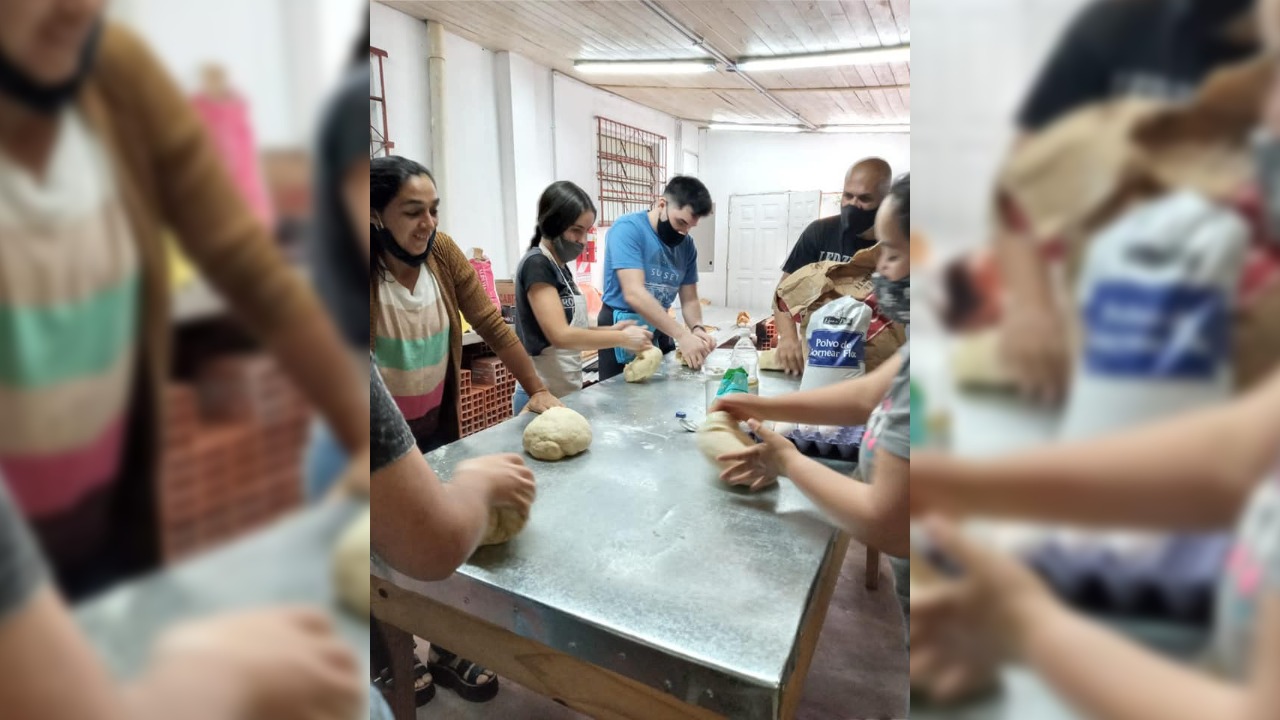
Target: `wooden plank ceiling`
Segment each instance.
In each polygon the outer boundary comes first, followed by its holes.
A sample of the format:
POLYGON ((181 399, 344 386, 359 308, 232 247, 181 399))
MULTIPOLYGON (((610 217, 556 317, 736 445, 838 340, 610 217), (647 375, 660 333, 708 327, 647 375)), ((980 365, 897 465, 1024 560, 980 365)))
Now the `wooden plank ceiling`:
MULTIPOLYGON (((514 52, 569 76, 678 117, 703 123, 796 123, 793 119, 735 74, 718 67, 716 72, 691 75, 585 75, 574 71, 574 60, 650 60, 709 59, 708 54, 637 0, 377 0, 417 18, 441 22, 449 31, 491 50, 514 52)), ((659 0, 661 6, 690 30, 732 59, 892 46, 909 44, 909 0, 659 0)), ((795 112, 813 124, 910 123, 909 63, 876 64, 786 71, 751 71, 750 76, 795 112)))

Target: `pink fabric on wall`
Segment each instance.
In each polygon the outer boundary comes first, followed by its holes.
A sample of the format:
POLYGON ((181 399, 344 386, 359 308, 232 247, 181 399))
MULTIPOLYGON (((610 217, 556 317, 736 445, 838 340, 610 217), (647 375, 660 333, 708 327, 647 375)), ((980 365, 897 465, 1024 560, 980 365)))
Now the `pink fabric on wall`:
POLYGON ((247 103, 239 96, 216 98, 203 94, 194 97, 192 101, 205 126, 209 131, 234 183, 256 216, 270 229, 274 229, 274 214, 259 165, 255 140, 250 123, 247 103))

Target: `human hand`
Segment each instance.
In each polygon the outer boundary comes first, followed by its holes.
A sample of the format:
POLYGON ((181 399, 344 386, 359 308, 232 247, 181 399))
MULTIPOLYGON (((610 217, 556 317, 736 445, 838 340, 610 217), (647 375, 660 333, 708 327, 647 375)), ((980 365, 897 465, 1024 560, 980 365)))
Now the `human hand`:
POLYGON ((235 613, 181 624, 163 635, 152 650, 152 663, 139 682, 154 708, 158 697, 166 696, 210 713, 192 717, 237 717, 246 720, 349 720, 359 714, 367 696, 356 655, 336 633, 331 620, 319 610, 298 608, 276 608, 235 613))
POLYGON ((563 403, 546 389, 543 389, 532 394, 526 406, 528 410, 540 414, 553 407, 563 407, 563 403))
POLYGON ((963 535, 959 529, 948 522, 936 520, 929 523, 929 534, 938 549, 962 568, 959 579, 933 582, 911 587, 910 670, 911 684, 939 703, 957 702, 992 687, 1002 665, 1022 657, 1028 627, 1061 608, 1042 582, 1025 565, 1010 557, 990 550, 963 535))
POLYGON ((536 483, 532 470, 526 466, 521 456, 513 453, 505 453, 474 458, 461 462, 454 471, 452 483, 480 483, 487 487, 491 507, 510 507, 518 511, 522 517, 527 517, 536 495, 536 483))
POLYGON ((804 352, 798 339, 787 337, 779 336, 776 351, 776 356, 783 369, 788 375, 797 376, 802 374, 805 362, 804 352))
POLYGON ((652 346, 652 332, 645 328, 633 324, 622 329, 624 340, 622 347, 632 353, 637 355, 652 346))
POLYGON ((1006 308, 1000 328, 1000 355, 1014 376, 1024 397, 1039 404, 1056 405, 1062 401, 1067 387, 1070 364, 1063 320, 1055 309, 1033 303, 1006 308))
POLYGON ((704 342, 707 348, 708 353, 715 350, 716 346, 715 340, 709 332, 703 327, 698 327, 692 331, 693 334, 704 342))
POLYGON ((746 422, 752 420, 764 420, 768 419, 763 410, 768 399, 748 393, 733 393, 722 396, 715 401, 708 412, 725 411, 738 422, 746 422))
POLYGON ((731 485, 745 485, 753 492, 774 484, 778 476, 784 474, 788 463, 800 454, 797 448, 785 437, 764 427, 758 420, 753 419, 748 422, 748 426, 763 441, 748 448, 718 456, 717 461, 727 466, 720 475, 720 479, 731 485))
POLYGON ((705 332, 702 337, 693 332, 685 332, 676 342, 687 366, 694 370, 700 369, 705 359, 709 354, 711 350, 704 338, 705 332))

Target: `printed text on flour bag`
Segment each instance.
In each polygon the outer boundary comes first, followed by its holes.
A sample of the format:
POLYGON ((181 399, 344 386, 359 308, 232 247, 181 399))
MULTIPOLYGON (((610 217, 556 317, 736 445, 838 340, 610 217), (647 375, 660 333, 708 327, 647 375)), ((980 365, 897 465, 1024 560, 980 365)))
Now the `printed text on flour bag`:
POLYGON ((1084 309, 1084 320, 1087 328, 1084 361, 1089 372, 1104 376, 1172 380, 1196 380, 1212 378, 1227 357, 1229 320, 1226 300, 1218 288, 1183 284, 1151 285, 1119 281, 1104 281, 1093 288, 1092 296, 1084 309))

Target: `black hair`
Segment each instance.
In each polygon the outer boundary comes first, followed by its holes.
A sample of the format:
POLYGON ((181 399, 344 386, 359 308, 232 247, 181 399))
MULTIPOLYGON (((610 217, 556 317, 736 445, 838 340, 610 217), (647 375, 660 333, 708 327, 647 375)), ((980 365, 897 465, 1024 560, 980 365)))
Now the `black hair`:
POLYGON ((370 208, 379 212, 383 211, 398 194, 402 186, 409 178, 424 175, 434 182, 434 178, 430 171, 420 163, 401 156, 387 156, 372 159, 370 167, 370 208))
MULTIPOLYGON (((370 224, 373 225, 372 212, 382 213, 399 193, 403 185, 410 177, 425 176, 435 183, 432 173, 422 164, 401 156, 387 156, 373 159, 370 164, 370 224)), ((384 237, 389 233, 379 232, 375 226, 370 228, 370 349, 374 350, 376 319, 379 306, 378 286, 386 277, 388 272, 385 257, 384 237)))
POLYGON ((676 209, 691 207, 694 216, 701 218, 710 214, 713 206, 711 196, 705 185, 697 179, 691 176, 674 176, 663 191, 663 197, 667 199, 669 204, 676 209))
POLYGON ((889 194, 895 201, 894 208, 896 219, 909 243, 911 226, 910 217, 910 173, 908 172, 898 177, 891 186, 889 194))
POLYGON ((364 21, 363 31, 356 37, 352 52, 349 58, 349 62, 352 67, 356 66, 362 63, 368 63, 369 50, 370 44, 370 24, 368 12, 362 13, 364 21))
POLYGON ((557 181, 548 186, 541 195, 538 205, 538 221, 530 248, 539 246, 542 237, 553 238, 558 237, 571 227, 584 212, 590 211, 593 215, 597 214, 596 206, 588 193, 574 183, 567 181, 557 181))

